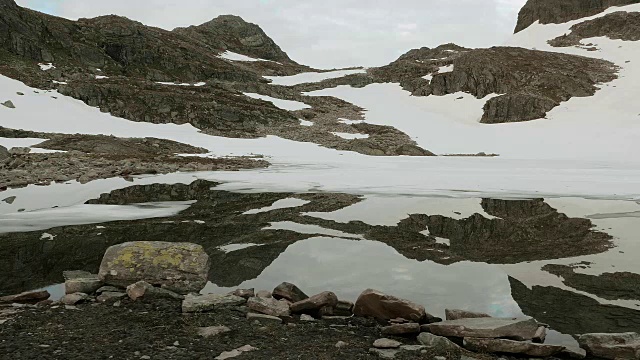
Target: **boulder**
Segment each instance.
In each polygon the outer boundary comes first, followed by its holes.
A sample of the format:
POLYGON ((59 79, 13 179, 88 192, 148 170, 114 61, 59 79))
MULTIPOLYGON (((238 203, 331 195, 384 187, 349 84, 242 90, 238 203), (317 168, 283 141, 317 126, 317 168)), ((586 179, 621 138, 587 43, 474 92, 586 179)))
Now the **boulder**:
POLYGON ((306 294, 295 285, 287 282, 283 282, 283 283, 279 285, 273 290, 272 295, 276 300, 285 299, 291 302, 291 303, 295 303, 310 298, 306 294))
POLYGON ((456 320, 470 318, 485 318, 492 317, 489 315, 484 313, 467 311, 465 310, 461 310, 453 309, 455 310, 447 309, 445 311, 446 316, 446 320, 456 320))
POLYGON ((185 313, 189 313, 206 312, 214 310, 214 308, 223 307, 236 306, 245 304, 248 300, 234 295, 214 295, 216 294, 199 295, 189 294, 184 298, 182 305, 182 311, 185 313))
POLYGON ((3 160, 10 157, 10 153, 9 153, 8 149, 0 145, 0 160, 3 160))
POLYGON ((178 294, 168 290, 156 287, 144 281, 140 281, 136 283, 131 285, 126 288, 126 292, 131 300, 135 301, 141 298, 150 299, 171 299, 180 300, 184 299, 184 296, 178 294))
POLYGON ((445 321, 428 325, 429 331, 436 335, 461 338, 465 337, 486 338, 506 338, 518 340, 530 340, 534 338, 538 329, 538 324, 534 319, 530 318, 519 319, 513 318, 472 318, 470 319, 464 319, 445 321))
POLYGON ((31 148, 27 147, 11 147, 13 148, 9 149, 9 153, 12 155, 26 155, 30 153, 31 152, 31 148))
POLYGON ((334 315, 337 316, 351 316, 353 315, 353 311, 354 303, 348 301, 340 300, 339 300, 337 304, 333 310, 334 315))
POLYGON ((371 317, 382 320, 387 320, 398 318, 402 318, 416 322, 420 322, 426 318, 426 312, 423 306, 414 303, 407 300, 400 299, 394 296, 388 295, 376 290, 368 289, 363 292, 358 298, 354 306, 353 311, 354 315, 364 317, 371 317))
POLYGON ((256 293, 256 297, 263 298, 272 298, 272 296, 271 292, 265 290, 261 290, 256 293))
POLYGON ((67 294, 63 296, 60 300, 64 305, 76 305, 76 304, 86 300, 90 297, 85 293, 73 293, 71 294, 67 294))
POLYGON ((547 335, 547 328, 543 326, 539 326, 537 331, 532 340, 534 341, 532 342, 543 343, 544 343, 547 335))
POLYGON ((402 344, 399 342, 395 340, 385 338, 381 338, 374 341, 373 346, 374 348, 383 349, 392 349, 399 348, 402 344))
POLYGON ((582 359, 586 358, 587 353, 584 349, 576 347, 567 347, 557 355, 561 358, 579 359, 582 359))
POLYGON ((581 347, 586 350, 588 354, 606 359, 640 359, 640 333, 628 332, 630 333, 608 334, 596 333, 579 335, 578 341, 581 347))
POLYGON ((232 330, 231 329, 225 326, 214 326, 212 327, 203 327, 198 329, 198 335, 207 338, 219 335, 223 333, 229 332, 232 330))
POLYGON ((257 321, 263 324, 271 324, 275 323, 280 325, 283 321, 280 317, 263 314, 253 313, 247 313, 247 315, 246 316, 248 320, 252 320, 257 321))
MULTIPOLYGON (((335 293, 331 292, 324 292, 313 296, 307 299, 291 304, 290 309, 292 313, 311 313, 309 314, 317 313, 321 310, 325 308, 333 309, 338 303, 338 299, 335 293)), ((322 315, 329 315, 325 310, 322 315)))
POLYGON ((80 293, 91 294, 95 292, 102 287, 103 283, 99 279, 97 274, 92 274, 88 272, 82 271, 64 271, 63 275, 65 279, 65 293, 68 294, 80 293))
POLYGON ((232 292, 231 295, 233 295, 241 297, 247 299, 251 298, 255 296, 255 291, 252 287, 252 289, 238 289, 232 292))
POLYGON ((104 303, 108 303, 115 302, 127 296, 126 293, 121 292, 117 292, 105 291, 100 294, 96 299, 99 302, 104 303))
POLYGON ((125 287, 140 281, 145 281, 152 285, 161 287, 180 294, 197 293, 201 291, 206 284, 210 263, 209 257, 205 252, 202 246, 186 243, 151 242, 131 242, 113 246, 107 249, 101 264, 98 278, 106 284, 125 287))
POLYGON ((467 349, 475 352, 490 353, 503 353, 523 355, 535 357, 547 357, 555 355, 566 349, 564 346, 541 344, 503 339, 475 338, 464 338, 463 346, 467 349))
POLYGON ((392 325, 382 328, 382 334, 388 336, 399 336, 414 335, 420 333, 420 324, 416 323, 406 323, 404 324, 396 324, 392 325))
POLYGON ((253 297, 248 300, 247 303, 248 308, 256 312, 272 316, 289 316, 290 314, 289 303, 284 300, 277 300, 273 298, 263 298, 253 297))
POLYGON ((31 291, 25 292, 15 295, 0 297, 0 303, 10 303, 29 304, 33 304, 49 299, 50 293, 46 291, 31 291))
POLYGON ((424 346, 433 353, 438 355, 449 354, 458 354, 461 352, 461 348, 450 340, 444 337, 439 336, 429 333, 424 332, 419 334, 417 338, 418 342, 424 346))
POLYGON ((12 101, 8 100, 0 104, 6 107, 11 109, 15 109, 15 106, 12 101))

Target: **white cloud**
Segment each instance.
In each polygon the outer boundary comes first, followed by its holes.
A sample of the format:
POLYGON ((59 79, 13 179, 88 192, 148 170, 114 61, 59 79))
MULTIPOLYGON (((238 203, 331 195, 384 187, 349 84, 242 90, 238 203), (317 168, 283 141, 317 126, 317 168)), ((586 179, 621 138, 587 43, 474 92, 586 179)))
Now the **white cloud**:
POLYGON ((449 0, 399 0, 392 2, 384 0, 336 0, 314 1, 284 0, 157 0, 119 0, 101 1, 69 0, 17 0, 20 5, 32 6, 72 19, 110 14, 116 14, 166 29, 203 23, 221 14, 235 14, 260 25, 295 61, 314 66, 327 68, 360 65, 368 66, 386 64, 411 48, 426 46, 433 47, 442 43, 453 42, 470 47, 482 47, 499 45, 509 37, 515 26, 518 9, 524 4, 525 0, 449 0))

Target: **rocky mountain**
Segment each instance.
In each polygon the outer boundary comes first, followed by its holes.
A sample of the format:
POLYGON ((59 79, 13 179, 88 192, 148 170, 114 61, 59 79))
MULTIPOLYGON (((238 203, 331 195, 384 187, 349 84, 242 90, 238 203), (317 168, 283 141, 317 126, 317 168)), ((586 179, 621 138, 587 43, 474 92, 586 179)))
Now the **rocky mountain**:
POLYGON ((528 27, 536 21, 538 21, 542 24, 558 23, 562 23, 594 15, 599 13, 613 6, 620 6, 638 3, 638 0, 529 0, 520 11, 515 31, 517 33, 528 27))
POLYGON ((225 51, 228 50, 257 58, 286 63, 291 63, 295 64, 289 57, 258 25, 245 22, 241 17, 230 15, 224 15, 216 18, 208 22, 201 25, 175 29, 173 32, 198 40, 211 48, 225 51))

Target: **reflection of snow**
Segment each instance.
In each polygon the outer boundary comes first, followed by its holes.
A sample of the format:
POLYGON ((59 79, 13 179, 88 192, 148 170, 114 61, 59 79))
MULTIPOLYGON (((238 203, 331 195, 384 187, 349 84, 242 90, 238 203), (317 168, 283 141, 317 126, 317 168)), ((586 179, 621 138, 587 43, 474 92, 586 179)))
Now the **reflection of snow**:
POLYGON ((285 110, 294 111, 300 110, 312 107, 301 102, 296 101, 286 100, 279 99, 264 95, 253 93, 245 93, 244 95, 248 96, 252 98, 258 99, 270 102, 272 102, 275 106, 285 110))
POLYGON ((287 230, 299 233, 305 234, 324 235, 336 237, 355 239, 363 239, 362 235, 349 234, 341 231, 331 229, 327 229, 317 225, 300 224, 298 223, 287 221, 282 222, 272 222, 269 227, 262 229, 265 230, 287 230))
POLYGON ((291 208, 295 207, 299 207, 309 203, 309 201, 295 198, 285 198, 287 199, 282 199, 275 202, 270 206, 257 209, 250 210, 243 213, 244 215, 255 214, 266 212, 279 209, 291 208))

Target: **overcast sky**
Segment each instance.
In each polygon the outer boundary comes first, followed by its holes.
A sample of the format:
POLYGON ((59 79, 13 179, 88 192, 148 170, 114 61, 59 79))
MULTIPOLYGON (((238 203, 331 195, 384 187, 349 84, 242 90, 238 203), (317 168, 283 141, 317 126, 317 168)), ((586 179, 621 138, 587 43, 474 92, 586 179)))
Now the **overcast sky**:
POLYGON ((434 47, 443 43, 452 42, 469 47, 485 47, 502 44, 512 33, 516 23, 518 11, 527 0, 321 0, 108 0, 104 1, 86 0, 16 0, 20 5, 55 15, 73 19, 110 14, 122 15, 146 24, 170 30, 176 27, 200 24, 222 14, 234 14, 259 25, 295 60, 303 64, 324 68, 343 67, 356 65, 369 66, 387 64, 409 49, 425 46, 434 47))

